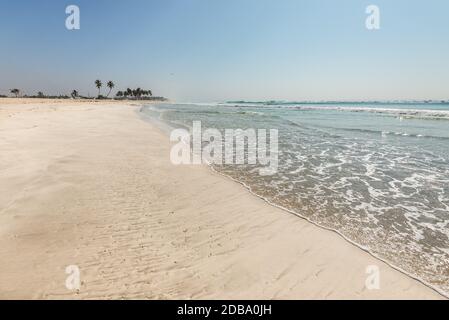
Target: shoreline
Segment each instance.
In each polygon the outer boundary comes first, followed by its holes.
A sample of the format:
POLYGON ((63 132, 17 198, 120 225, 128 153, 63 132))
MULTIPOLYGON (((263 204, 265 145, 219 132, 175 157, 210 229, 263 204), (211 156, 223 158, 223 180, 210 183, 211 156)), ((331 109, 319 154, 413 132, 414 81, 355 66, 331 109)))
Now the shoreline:
POLYGON ((210 170, 216 174, 220 175, 244 187, 247 192, 256 197, 264 201, 269 205, 282 210, 289 214, 293 215, 325 231, 336 233, 339 236, 344 240, 355 247, 367 253, 377 260, 386 264, 393 269, 419 282, 425 286, 431 289, 444 298, 449 299, 449 294, 438 288, 428 283, 424 280, 419 277, 407 272, 401 268, 396 266, 392 263, 387 260, 380 257, 368 249, 346 237, 346 236, 337 230, 323 226, 311 220, 307 217, 297 212, 288 209, 272 202, 266 198, 254 192, 251 187, 242 182, 235 179, 225 174, 216 171, 213 167, 209 166, 210 170))
POLYGON ((5 157, 7 167, 0 175, 0 190, 9 191, 0 200, 0 238, 5 245, 0 252, 10 264, 0 263, 0 297, 50 299, 54 298, 77 299, 101 298, 200 299, 253 298, 278 299, 322 298, 333 299, 365 298, 380 299, 439 299, 444 298, 432 288, 403 273, 351 243, 296 214, 285 215, 287 211, 267 202, 237 181, 239 186, 222 173, 212 174, 209 167, 175 167, 168 162, 169 141, 159 129, 141 118, 136 111, 141 102, 125 107, 123 101, 110 105, 103 102, 85 103, 73 106, 71 101, 29 109, 8 111, 0 99, 0 128, 3 136, 0 145, 13 154, 5 157), (64 285, 64 269, 76 256, 84 281, 79 292, 68 292, 64 285), (378 265, 381 272, 381 290, 365 289, 366 265, 378 265), (5 112, 18 112, 15 117, 2 117, 5 112), (23 196, 7 202, 9 194, 23 196), (57 149, 58 157, 47 152, 57 149), (21 158, 30 172, 20 165, 21 158))
MULTIPOLYGON (((437 287, 427 282, 423 279, 410 273, 395 265, 389 261, 380 257, 369 249, 348 238, 342 233, 339 230, 330 228, 322 225, 299 213, 272 202, 265 197, 254 192, 250 186, 224 173, 217 171, 210 163, 205 165, 212 173, 223 177, 243 187, 245 191, 253 196, 263 200, 266 204, 275 208, 280 209, 286 213, 293 215, 325 231, 331 232, 335 233, 348 243, 372 256, 374 258, 386 264, 395 270, 419 282, 425 286, 433 290, 444 298, 449 299, 449 294, 437 287)), ((160 128, 156 122, 160 122, 160 125, 167 125, 159 120, 155 120, 144 114, 142 110, 145 106, 142 106, 139 111, 140 116, 150 119, 150 124, 155 126, 165 134, 164 129, 160 128)))

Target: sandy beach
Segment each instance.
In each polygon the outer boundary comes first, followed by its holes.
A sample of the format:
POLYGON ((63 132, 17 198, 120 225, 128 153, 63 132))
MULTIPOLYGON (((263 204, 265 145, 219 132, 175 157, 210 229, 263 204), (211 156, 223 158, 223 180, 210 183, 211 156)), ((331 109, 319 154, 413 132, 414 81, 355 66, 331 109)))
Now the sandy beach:
POLYGON ((114 102, 54 101, 31 99, 0 99, 0 257, 0 299, 304 299, 442 299, 440 294, 382 262, 333 233, 270 205, 250 193, 242 186, 212 171, 207 166, 174 166, 170 161, 170 142, 166 135, 139 115, 140 106, 135 103, 114 102), (81 273, 81 289, 72 291, 66 288, 66 266, 77 265, 81 273), (377 266, 380 271, 379 289, 370 289, 365 286, 368 266, 377 266))

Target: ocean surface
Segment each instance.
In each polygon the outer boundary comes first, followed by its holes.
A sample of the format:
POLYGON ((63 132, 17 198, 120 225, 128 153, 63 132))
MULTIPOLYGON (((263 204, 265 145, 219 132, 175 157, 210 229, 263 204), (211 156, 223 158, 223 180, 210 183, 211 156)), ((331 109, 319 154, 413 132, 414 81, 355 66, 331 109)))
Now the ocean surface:
POLYGON ((392 103, 316 103, 254 102, 234 101, 236 102, 201 104, 167 104, 146 106, 142 110, 146 115, 163 122, 173 128, 191 128, 193 121, 201 121, 203 128, 232 129, 277 129, 279 133, 279 156, 278 173, 268 176, 261 176, 256 165, 213 165, 214 169, 244 184, 254 193, 270 202, 325 228, 335 230, 348 240, 395 267, 421 280, 444 294, 449 296, 449 103, 396 102, 392 103))

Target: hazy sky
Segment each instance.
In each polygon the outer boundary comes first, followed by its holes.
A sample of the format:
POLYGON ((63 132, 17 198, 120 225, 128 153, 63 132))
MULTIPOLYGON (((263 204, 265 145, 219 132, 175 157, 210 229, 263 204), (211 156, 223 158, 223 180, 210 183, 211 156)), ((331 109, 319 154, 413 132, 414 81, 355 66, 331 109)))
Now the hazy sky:
POLYGON ((21 88, 25 93, 34 94, 39 90, 52 94, 69 93, 75 88, 82 94, 95 94, 94 79, 113 80, 119 89, 138 86, 150 89, 156 94, 182 101, 218 101, 234 99, 260 100, 273 99, 293 100, 418 99, 449 99, 449 1, 445 0, 337 0, 76 0, 0 0, 0 93, 6 93, 11 88, 21 88), (72 4, 78 5, 81 12, 81 30, 70 31, 65 28, 65 7, 72 4), (372 31, 365 29, 366 7, 375 3, 380 9, 380 30, 372 31))

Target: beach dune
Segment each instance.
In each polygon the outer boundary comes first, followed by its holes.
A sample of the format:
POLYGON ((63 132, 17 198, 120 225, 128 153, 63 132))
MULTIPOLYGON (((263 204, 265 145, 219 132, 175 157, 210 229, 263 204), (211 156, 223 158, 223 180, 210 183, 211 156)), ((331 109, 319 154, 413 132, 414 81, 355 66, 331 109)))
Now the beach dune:
POLYGON ((174 166, 170 161, 170 142, 165 134, 139 116, 139 106, 135 105, 62 101, 55 103, 40 101, 0 100, 0 298, 7 299, 236 299, 436 299, 443 298, 430 288, 390 267, 333 233, 267 204, 247 191, 244 187, 202 166, 174 166), (67 266, 76 266, 80 272, 80 289, 66 288, 67 266), (367 286, 371 271, 379 269, 378 287, 367 286))

